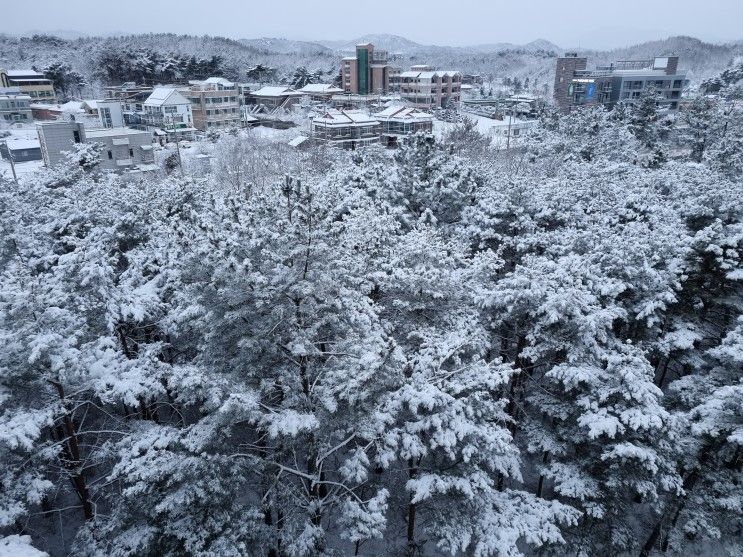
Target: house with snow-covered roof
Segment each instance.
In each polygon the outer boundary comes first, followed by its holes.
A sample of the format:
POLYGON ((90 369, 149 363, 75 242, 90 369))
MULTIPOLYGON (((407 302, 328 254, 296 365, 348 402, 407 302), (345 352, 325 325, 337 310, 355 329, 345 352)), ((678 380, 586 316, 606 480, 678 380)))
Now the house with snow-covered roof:
POLYGON ((364 112, 355 110, 346 110, 329 109, 311 119, 311 124, 313 140, 354 150, 359 147, 379 142, 381 138, 381 124, 378 119, 364 112))
POLYGON ((433 127, 433 115, 416 108, 397 105, 391 106, 380 112, 374 114, 374 116, 381 124, 381 132, 384 143, 388 146, 392 146, 396 145, 400 137, 420 132, 423 133, 432 133, 433 127))
POLYGON ((332 97, 334 95, 343 93, 343 89, 337 87, 333 85, 329 84, 315 83, 317 84, 310 84, 306 85, 297 91, 307 96, 312 100, 324 102, 329 101, 332 97))
POLYGON ((141 116, 141 122, 148 130, 167 134, 169 138, 180 139, 185 139, 193 137, 194 132, 191 102, 174 87, 156 87, 143 104, 143 112, 141 116))
POLYGON ((249 98, 252 103, 256 104, 263 105, 269 108, 289 108, 298 102, 304 94, 289 87, 279 86, 266 86, 250 93, 249 98))

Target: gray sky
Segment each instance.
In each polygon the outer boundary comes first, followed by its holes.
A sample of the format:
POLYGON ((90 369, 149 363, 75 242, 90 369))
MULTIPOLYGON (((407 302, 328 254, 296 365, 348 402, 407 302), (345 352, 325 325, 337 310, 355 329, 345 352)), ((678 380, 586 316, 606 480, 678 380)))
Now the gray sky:
POLYGON ((351 39, 370 33, 398 34, 420 43, 457 46, 501 42, 523 43, 539 38, 548 39, 563 47, 611 48, 676 35, 691 35, 712 43, 743 39, 743 0, 612 0, 605 2, 586 0, 281 0, 272 1, 242 0, 130 0, 111 2, 103 0, 36 0, 25 2, 5 0, 0 10, 0 32, 13 33, 66 30, 91 34, 108 33, 166 32, 219 35, 235 38, 281 37, 296 39, 351 39))

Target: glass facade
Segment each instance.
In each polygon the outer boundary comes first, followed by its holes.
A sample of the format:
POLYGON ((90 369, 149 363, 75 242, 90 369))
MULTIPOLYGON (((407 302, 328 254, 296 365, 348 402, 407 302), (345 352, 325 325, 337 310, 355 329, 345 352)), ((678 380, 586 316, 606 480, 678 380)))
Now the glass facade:
POLYGON ((369 94, 369 85, 368 81, 369 77, 369 51, 365 48, 357 48, 357 76, 358 94, 364 95, 369 94))

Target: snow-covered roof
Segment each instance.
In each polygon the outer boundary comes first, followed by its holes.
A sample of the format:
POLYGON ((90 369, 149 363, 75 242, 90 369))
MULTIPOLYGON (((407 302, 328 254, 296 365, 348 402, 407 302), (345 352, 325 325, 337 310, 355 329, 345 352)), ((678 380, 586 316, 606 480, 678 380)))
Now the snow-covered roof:
POLYGON ((203 81, 205 82, 203 83, 218 84, 229 87, 234 87, 235 83, 221 77, 211 77, 203 81))
POLYGON ((113 127, 115 128, 96 129, 86 130, 85 134, 87 139, 93 138, 116 137, 130 135, 149 134, 150 132, 124 127, 113 127))
POLYGON ((342 110, 330 109, 324 112, 322 116, 313 119, 313 124, 321 124, 325 126, 369 126, 378 125, 380 122, 373 117, 361 111, 349 110, 342 110))
POLYGON ((265 86, 258 90, 250 93, 251 95, 261 97, 280 97, 285 96, 302 95, 299 92, 287 87, 277 86, 265 86))
POLYGON ((418 109, 398 105, 396 106, 391 106, 374 115, 377 118, 386 120, 415 121, 433 121, 433 116, 425 112, 418 109))
POLYGON ((338 88, 331 84, 324 84, 318 83, 316 84, 309 84, 302 87, 299 91, 304 93, 315 94, 321 93, 328 94, 343 93, 343 89, 338 88))
POLYGON ((98 109, 98 101, 96 100, 84 100, 83 99, 82 104, 88 107, 89 109, 94 110, 98 109))
POLYGON ((144 105, 149 106, 155 106, 159 107, 165 105, 189 105, 190 103, 186 98, 173 87, 156 87, 147 99, 145 100, 144 105))
POLYGON ((45 78, 44 74, 31 69, 25 70, 8 70, 5 72, 9 78, 33 77, 45 78))
POLYGON ((288 142, 288 145, 292 147, 298 147, 309 139, 308 137, 299 135, 301 136, 296 137, 288 142))
POLYGON ((404 78, 408 78, 431 79, 435 77, 453 77, 456 75, 460 75, 460 71, 446 70, 437 70, 429 71, 412 70, 410 71, 401 72, 400 77, 404 78))
POLYGON ((61 110, 65 112, 84 112, 83 105, 83 101, 69 101, 60 105, 59 105, 61 110))
POLYGON ((40 148, 40 144, 39 140, 29 139, 9 139, 5 142, 8 150, 17 150, 36 149, 40 148))

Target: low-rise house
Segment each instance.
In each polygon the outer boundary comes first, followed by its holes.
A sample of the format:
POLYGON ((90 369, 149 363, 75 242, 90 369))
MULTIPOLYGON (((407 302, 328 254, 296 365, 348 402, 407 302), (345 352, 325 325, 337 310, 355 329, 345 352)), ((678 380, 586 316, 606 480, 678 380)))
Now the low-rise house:
POLYGON ((433 116, 415 108, 400 106, 392 106, 380 112, 373 115, 381 124, 381 131, 383 142, 388 146, 392 146, 396 145, 400 137, 413 134, 419 132, 428 133, 432 133, 433 129, 433 116))
POLYGON ((291 88, 280 86, 265 86, 249 94, 252 103, 266 106, 268 108, 289 108, 298 102, 303 94, 291 88))
POLYGON ((139 126, 143 126, 148 130, 153 132, 161 130, 167 134, 169 140, 193 139, 194 132, 191 102, 186 98, 174 87, 156 87, 143 104, 143 110, 139 126))
POLYGON ((311 124, 313 140, 352 149, 379 142, 381 137, 381 122, 374 117, 360 111, 328 109, 320 116, 313 118, 311 124))
POLYGON ((118 171, 126 170, 147 169, 154 164, 154 157, 152 141, 152 136, 151 132, 126 128, 111 128, 109 129, 94 129, 86 131, 86 143, 99 143, 104 146, 99 167, 100 169, 118 171))
POLYGON ((202 81, 191 81, 188 89, 183 90, 183 94, 187 97, 191 104, 193 125, 196 129, 203 131, 222 128, 239 126, 241 121, 240 102, 240 93, 237 84, 220 77, 212 77, 202 81))
POLYGON ((330 84, 322 84, 319 83, 315 84, 310 84, 306 85, 300 89, 298 91, 304 95, 308 96, 311 100, 325 102, 329 102, 333 95, 344 93, 343 89, 342 89, 330 84))
POLYGON ((116 171, 149 170, 154 166, 154 158, 151 132, 123 127, 104 129, 86 129, 82 123, 71 121, 37 123, 37 130, 42 155, 46 166, 54 166, 64 161, 66 152, 72 151, 76 143, 98 143, 103 146, 99 169, 116 171))
POLYGON ((17 88, 5 88, 0 91, 0 121, 8 124, 30 122, 32 121, 32 112, 30 107, 31 97, 23 93, 17 88))
POLYGON ((8 139, 0 143, 0 156, 7 160, 11 160, 15 163, 25 162, 37 160, 42 160, 40 144, 38 140, 28 139, 8 139))
POLYGON ((12 70, 0 69, 0 87, 17 87, 21 93, 26 94, 31 97, 32 102, 55 103, 56 99, 53 83, 43 73, 32 70, 12 70))

